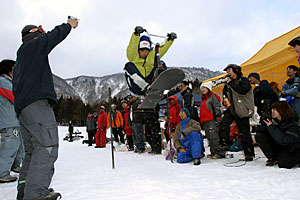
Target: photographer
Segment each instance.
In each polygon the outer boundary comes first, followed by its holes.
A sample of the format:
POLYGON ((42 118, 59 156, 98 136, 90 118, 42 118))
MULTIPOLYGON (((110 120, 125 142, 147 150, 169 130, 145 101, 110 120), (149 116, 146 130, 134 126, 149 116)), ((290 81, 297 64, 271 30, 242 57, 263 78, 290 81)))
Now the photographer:
POLYGON ((263 120, 267 127, 266 127, 263 132, 257 133, 256 138, 257 142, 264 154, 268 159, 266 162, 266 166, 272 166, 277 164, 281 168, 291 168, 296 165, 300 163, 300 133, 299 128, 297 123, 297 119, 293 119, 292 111, 287 101, 279 101, 272 104, 272 116, 273 120, 269 119, 263 120))
POLYGON ((25 156, 19 178, 17 199, 56 199, 62 195, 49 189, 52 177, 54 173, 54 164, 58 156, 58 131, 57 124, 53 110, 53 106, 57 101, 56 93, 54 89, 53 76, 50 66, 48 56, 52 50, 68 36, 72 28, 78 27, 78 19, 68 19, 67 23, 57 26, 51 31, 46 33, 41 26, 27 25, 22 29, 22 44, 17 52, 17 59, 13 77, 13 90, 15 97, 15 102, 14 106, 21 124, 25 147, 25 156))
POLYGON ((271 119, 271 106, 274 102, 278 101, 278 97, 270 85, 267 80, 260 80, 260 75, 257 73, 250 73, 248 76, 249 82, 254 85, 255 85, 255 87, 253 91, 254 95, 254 104, 257 108, 258 113, 261 118, 261 124, 263 123, 262 119, 271 119))

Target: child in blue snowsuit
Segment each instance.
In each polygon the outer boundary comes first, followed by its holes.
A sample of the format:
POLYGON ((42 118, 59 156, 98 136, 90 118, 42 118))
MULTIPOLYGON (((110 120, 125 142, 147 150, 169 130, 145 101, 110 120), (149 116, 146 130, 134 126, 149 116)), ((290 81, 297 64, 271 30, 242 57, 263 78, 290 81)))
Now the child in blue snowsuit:
POLYGON ((181 120, 179 125, 178 123, 175 131, 174 140, 174 145, 175 147, 178 152, 177 161, 179 163, 185 163, 193 161, 194 165, 200 165, 200 160, 203 141, 203 137, 201 136, 200 131, 201 130, 199 122, 196 121, 192 119, 190 119, 190 113, 188 109, 184 108, 180 111, 179 115, 181 120))

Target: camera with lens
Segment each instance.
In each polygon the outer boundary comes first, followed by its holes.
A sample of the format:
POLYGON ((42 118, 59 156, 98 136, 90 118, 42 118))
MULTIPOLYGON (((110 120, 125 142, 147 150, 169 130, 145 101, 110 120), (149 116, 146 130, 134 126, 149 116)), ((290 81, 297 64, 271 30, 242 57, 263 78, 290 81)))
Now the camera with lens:
POLYGON ((262 119, 263 120, 267 120, 267 119, 271 120, 272 118, 272 110, 271 101, 269 100, 265 100, 267 99, 261 101, 260 110, 259 109, 258 113, 262 119))

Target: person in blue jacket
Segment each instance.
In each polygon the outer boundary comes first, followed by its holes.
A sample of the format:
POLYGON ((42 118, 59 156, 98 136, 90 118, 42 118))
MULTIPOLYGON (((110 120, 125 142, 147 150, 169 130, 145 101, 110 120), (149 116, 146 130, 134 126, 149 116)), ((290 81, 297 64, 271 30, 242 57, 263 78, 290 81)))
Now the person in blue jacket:
POLYGON ((41 26, 27 25, 22 29, 22 43, 17 52, 17 57, 16 64, 13 76, 13 90, 15 97, 15 102, 14 106, 21 124, 21 128, 23 135, 26 152, 19 177, 17 199, 56 199, 61 196, 60 193, 52 191, 49 187, 54 171, 54 164, 58 155, 58 133, 57 124, 53 110, 53 106, 57 101, 55 90, 54 91, 53 77, 49 63, 48 55, 55 47, 66 38, 72 29, 78 27, 78 20, 76 19, 68 19, 67 23, 57 26, 51 31, 46 33, 41 26))
POLYGON ((283 84, 281 93, 282 97, 286 99, 294 112, 300 115, 300 95, 299 90, 300 92, 299 77, 299 69, 297 66, 293 65, 289 65, 287 68, 287 76, 290 78, 286 81, 287 82, 283 84))
POLYGON ((21 162, 24 157, 24 152, 22 146, 22 136, 20 130, 20 124, 17 117, 14 107, 14 96, 12 90, 12 83, 13 73, 15 61, 6 59, 0 62, 0 183, 14 182, 18 178, 10 175, 10 172, 13 167, 14 161, 17 160, 21 162), (20 160, 16 159, 19 152, 20 160))
POLYGON ((196 121, 192 119, 190 119, 190 113, 188 109, 186 108, 182 108, 179 114, 181 120, 180 122, 175 129, 174 142, 175 149, 178 151, 177 160, 178 163, 185 163, 193 161, 194 165, 200 165, 200 160, 203 142, 203 138, 201 134, 200 133, 201 130, 199 122, 196 121))

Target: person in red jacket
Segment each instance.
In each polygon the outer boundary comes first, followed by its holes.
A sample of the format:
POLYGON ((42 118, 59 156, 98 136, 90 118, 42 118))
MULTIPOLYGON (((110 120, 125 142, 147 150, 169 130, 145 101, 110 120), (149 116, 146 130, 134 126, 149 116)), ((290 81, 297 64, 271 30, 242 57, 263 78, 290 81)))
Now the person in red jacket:
POLYGON ((97 132, 95 136, 96 144, 95 148, 105 148, 106 146, 106 142, 107 142, 106 138, 107 120, 107 113, 105 111, 105 107, 103 106, 101 106, 99 115, 97 119, 97 128, 98 128, 97 132))
POLYGON ((212 82, 210 81, 202 84, 200 88, 202 93, 202 98, 200 102, 200 123, 203 128, 204 128, 205 132, 206 135, 209 142, 210 150, 211 154, 210 154, 206 157, 216 159, 222 158, 225 158, 225 152, 221 150, 221 147, 219 143, 218 128, 216 124, 217 118, 221 116, 221 101, 220 97, 211 91, 212 89, 212 82))
POLYGON ((127 100, 122 100, 121 103, 123 108, 124 114, 123 112, 124 126, 124 130, 125 132, 128 145, 128 151, 133 151, 134 149, 133 143, 132 128, 132 123, 129 116, 130 112, 130 108, 129 104, 127 100))
POLYGON ((166 137, 167 141, 169 137, 168 133, 169 133, 168 129, 169 123, 169 118, 170 116, 170 132, 174 134, 176 126, 180 123, 180 119, 179 114, 181 109, 181 105, 179 103, 178 105, 178 100, 176 96, 172 96, 168 99, 169 111, 169 117, 167 115, 167 119, 165 123, 166 131, 166 137))

